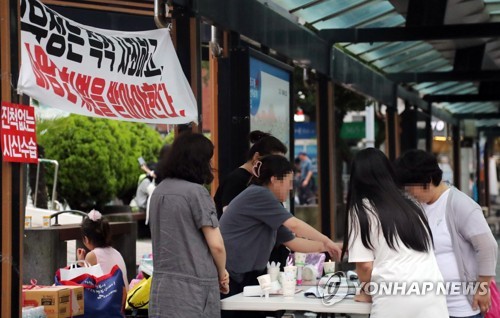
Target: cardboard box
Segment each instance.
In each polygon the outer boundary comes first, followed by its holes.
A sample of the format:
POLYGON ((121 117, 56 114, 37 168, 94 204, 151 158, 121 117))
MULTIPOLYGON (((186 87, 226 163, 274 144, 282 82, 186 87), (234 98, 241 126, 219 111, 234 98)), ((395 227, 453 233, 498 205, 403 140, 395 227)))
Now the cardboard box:
POLYGON ((70 290, 70 307, 71 311, 69 317, 74 317, 84 315, 84 288, 81 286, 63 286, 70 290))
POLYGON ((23 306, 44 306, 45 313, 47 314, 47 318, 66 318, 70 316, 70 298, 71 290, 63 286, 53 286, 49 287, 45 287, 27 290, 23 290, 23 306))
POLYGON ((84 290, 82 286, 47 286, 39 287, 25 286, 23 290, 23 306, 43 306, 48 318, 60 318, 83 317, 84 313, 84 290))

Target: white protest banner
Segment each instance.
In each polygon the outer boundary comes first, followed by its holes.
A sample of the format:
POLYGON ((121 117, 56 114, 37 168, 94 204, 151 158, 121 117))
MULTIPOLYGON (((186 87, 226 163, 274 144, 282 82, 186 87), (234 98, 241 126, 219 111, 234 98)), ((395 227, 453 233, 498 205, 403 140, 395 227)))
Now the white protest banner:
POLYGON ((129 121, 152 123, 175 124, 197 122, 198 114, 195 98, 182 70, 167 29, 162 29, 140 32, 127 32, 106 30, 85 26, 65 18, 36 0, 21 0, 21 39, 22 61, 18 86, 19 93, 27 95, 46 105, 73 113, 89 116, 129 121))

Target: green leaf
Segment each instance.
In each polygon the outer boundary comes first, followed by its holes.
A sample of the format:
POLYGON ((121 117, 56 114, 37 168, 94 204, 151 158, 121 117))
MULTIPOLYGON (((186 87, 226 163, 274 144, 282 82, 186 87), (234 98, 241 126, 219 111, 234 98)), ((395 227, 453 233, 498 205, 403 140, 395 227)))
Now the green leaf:
MULTIPOLYGON (((87 211, 94 207, 100 208, 115 197, 121 198, 127 204, 135 193, 138 177, 141 173, 137 159, 141 156, 147 161, 156 161, 158 154, 163 142, 159 133, 147 124, 123 122, 112 120, 72 115, 68 117, 41 121, 37 123, 38 143, 45 148, 45 157, 59 161, 59 166, 57 191, 59 200, 65 199, 72 208, 87 211)), ((49 170, 48 176, 50 179, 54 172, 49 170)), ((48 180, 49 187, 53 186, 53 181, 48 180)))

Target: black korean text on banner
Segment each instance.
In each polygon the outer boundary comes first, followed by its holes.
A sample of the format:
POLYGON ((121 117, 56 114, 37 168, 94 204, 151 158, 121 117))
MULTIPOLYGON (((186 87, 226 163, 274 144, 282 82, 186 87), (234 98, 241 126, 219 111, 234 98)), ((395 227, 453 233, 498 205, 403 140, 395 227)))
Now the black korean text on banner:
POLYGON ((99 29, 82 25, 65 18, 36 0, 21 0, 21 31, 22 63, 18 86, 19 90, 46 105, 82 115, 151 123, 167 123, 176 124, 197 121, 198 114, 194 96, 181 68, 168 31, 164 29, 140 32, 122 32, 99 29))
POLYGON ((1 145, 3 161, 13 162, 38 163, 38 157, 36 137, 36 125, 34 108, 32 107, 4 102, 2 102, 1 113, 1 145))

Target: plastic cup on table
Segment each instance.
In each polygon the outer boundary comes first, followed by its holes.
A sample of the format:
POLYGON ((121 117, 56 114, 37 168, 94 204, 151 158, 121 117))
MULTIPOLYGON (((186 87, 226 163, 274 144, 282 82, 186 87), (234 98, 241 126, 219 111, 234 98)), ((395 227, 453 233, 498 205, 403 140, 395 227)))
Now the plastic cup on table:
POLYGON ((271 279, 272 282, 277 281, 278 281, 280 273, 280 268, 278 267, 270 267, 267 269, 267 273, 270 275, 271 279))
POLYGON ((258 276, 257 279, 261 288, 261 289, 264 293, 266 298, 270 297, 269 296, 269 293, 272 287, 272 285, 271 276, 268 274, 263 274, 265 275, 258 276))
POLYGON ((283 296, 286 298, 293 298, 295 295, 296 285, 296 281, 294 280, 285 280, 284 282, 283 280, 282 286, 283 296))
POLYGON ((282 283, 285 279, 285 272, 281 271, 280 272, 278 277, 278 281, 281 285, 282 283))
POLYGON ((334 273, 335 271, 335 262, 328 261, 330 262, 324 262, 323 266, 325 274, 327 274, 334 273))
POLYGON ((297 267, 292 265, 290 265, 285 267, 284 266, 284 270, 285 274, 290 273, 289 275, 291 275, 295 280, 297 277, 297 267))
POLYGON ((306 261, 306 258, 307 254, 305 253, 295 252, 295 266, 304 266, 306 261))

